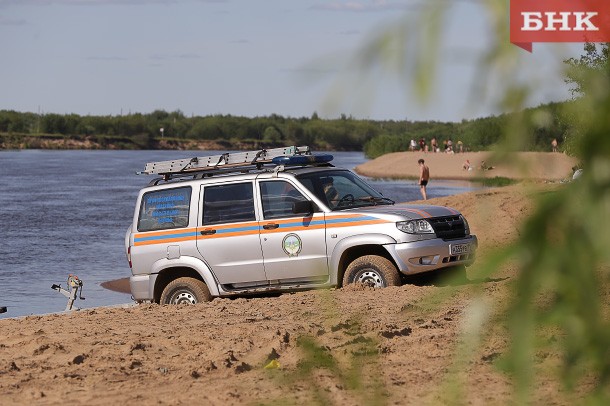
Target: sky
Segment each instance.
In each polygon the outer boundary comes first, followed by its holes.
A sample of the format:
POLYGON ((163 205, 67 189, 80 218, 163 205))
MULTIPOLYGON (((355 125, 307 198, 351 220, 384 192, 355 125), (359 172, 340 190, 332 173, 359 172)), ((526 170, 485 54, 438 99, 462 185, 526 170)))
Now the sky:
MULTIPOLYGON (((429 25, 420 15, 424 0, 8 0, 0 0, 0 109, 27 112, 91 115, 114 115, 179 110, 188 116, 212 115, 310 117, 314 112, 325 119, 344 116, 374 120, 422 120, 459 121, 504 112, 493 100, 495 84, 501 85, 502 75, 484 83, 485 95, 473 90, 481 80, 479 67, 482 53, 489 46, 493 24, 481 4, 484 0, 446 0, 442 35, 437 47, 439 57, 435 70, 431 95, 424 104, 414 83, 403 80, 408 69, 396 72, 374 66, 362 75, 363 48, 370 40, 396 24, 417 28, 429 25)), ((571 98, 561 72, 563 59, 581 54, 582 44, 560 47, 535 43, 533 54, 517 49, 518 59, 509 72, 534 85, 525 105, 531 106, 571 98)), ((416 55, 407 58, 412 63, 416 55)))

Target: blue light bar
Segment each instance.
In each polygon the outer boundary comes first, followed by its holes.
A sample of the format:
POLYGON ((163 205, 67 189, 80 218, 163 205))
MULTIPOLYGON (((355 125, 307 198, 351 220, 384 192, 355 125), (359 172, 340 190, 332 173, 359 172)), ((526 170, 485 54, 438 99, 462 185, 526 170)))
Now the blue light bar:
POLYGON ((276 157, 272 159, 272 163, 276 165, 303 165, 308 164, 327 163, 333 160, 333 155, 327 154, 320 154, 318 155, 306 155, 284 156, 276 157))

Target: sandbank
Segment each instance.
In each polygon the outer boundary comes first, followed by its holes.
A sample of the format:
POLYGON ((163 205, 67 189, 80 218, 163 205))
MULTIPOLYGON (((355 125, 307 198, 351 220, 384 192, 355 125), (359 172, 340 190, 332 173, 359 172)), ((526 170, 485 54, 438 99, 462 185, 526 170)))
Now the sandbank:
POLYGON ((376 178, 414 179, 419 177, 419 170, 418 159, 424 159, 426 164, 430 169, 431 179, 441 179, 472 180, 478 178, 485 178, 502 177, 517 180, 546 181, 558 181, 570 178, 573 172, 572 168, 578 163, 577 159, 561 153, 529 152, 508 153, 503 159, 496 157, 490 152, 473 152, 449 154, 445 153, 426 153, 410 152, 403 152, 389 153, 360 165, 355 168, 356 173, 366 176, 376 178), (472 170, 464 170, 463 166, 467 159, 471 163, 472 170), (483 161, 492 170, 483 170, 479 167, 483 161))

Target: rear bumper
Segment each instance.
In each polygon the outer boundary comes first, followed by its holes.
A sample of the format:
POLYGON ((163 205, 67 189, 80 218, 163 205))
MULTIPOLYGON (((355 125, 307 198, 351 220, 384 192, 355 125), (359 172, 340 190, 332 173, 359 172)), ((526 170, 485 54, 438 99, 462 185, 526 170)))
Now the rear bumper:
POLYGON ((151 275, 134 275, 130 277, 130 286, 132 295, 134 300, 138 302, 147 301, 154 301, 154 286, 157 274, 153 274, 151 275))
POLYGON ((469 266, 474 262, 476 250, 478 245, 478 239, 474 234, 465 238, 457 240, 445 241, 441 239, 434 239, 416 242, 386 245, 386 247, 394 259, 400 272, 406 275, 416 274, 459 265, 469 266), (458 244, 468 244, 470 248, 467 253, 456 255, 451 255, 451 247, 458 244))

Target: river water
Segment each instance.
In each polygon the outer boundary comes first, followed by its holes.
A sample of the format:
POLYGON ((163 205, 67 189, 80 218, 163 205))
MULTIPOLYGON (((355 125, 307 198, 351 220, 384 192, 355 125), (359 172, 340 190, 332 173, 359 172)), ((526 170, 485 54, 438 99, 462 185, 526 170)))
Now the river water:
MULTIPOLYGON (((83 308, 131 303, 130 295, 110 291, 101 287, 101 283, 131 276, 124 252, 124 234, 133 215, 134 205, 139 189, 147 184, 150 178, 136 175, 136 171, 143 170, 145 162, 211 155, 218 151, 78 151, 23 150, 19 151, 0 151, 0 216, 0 307, 7 307, 8 312, 0 314, 2 318, 63 311, 68 299, 50 287, 54 283, 66 288, 67 275, 76 274, 84 283, 82 295, 87 299, 75 301, 75 305, 83 308)), ((384 195, 398 202, 412 201, 420 198, 419 189, 415 181, 389 181, 368 179, 369 183, 384 195)), ((428 197, 446 196, 473 190, 478 186, 462 182, 433 182, 428 189, 428 197)), ((334 165, 351 169, 367 160, 361 152, 330 152, 335 156, 334 165)))

